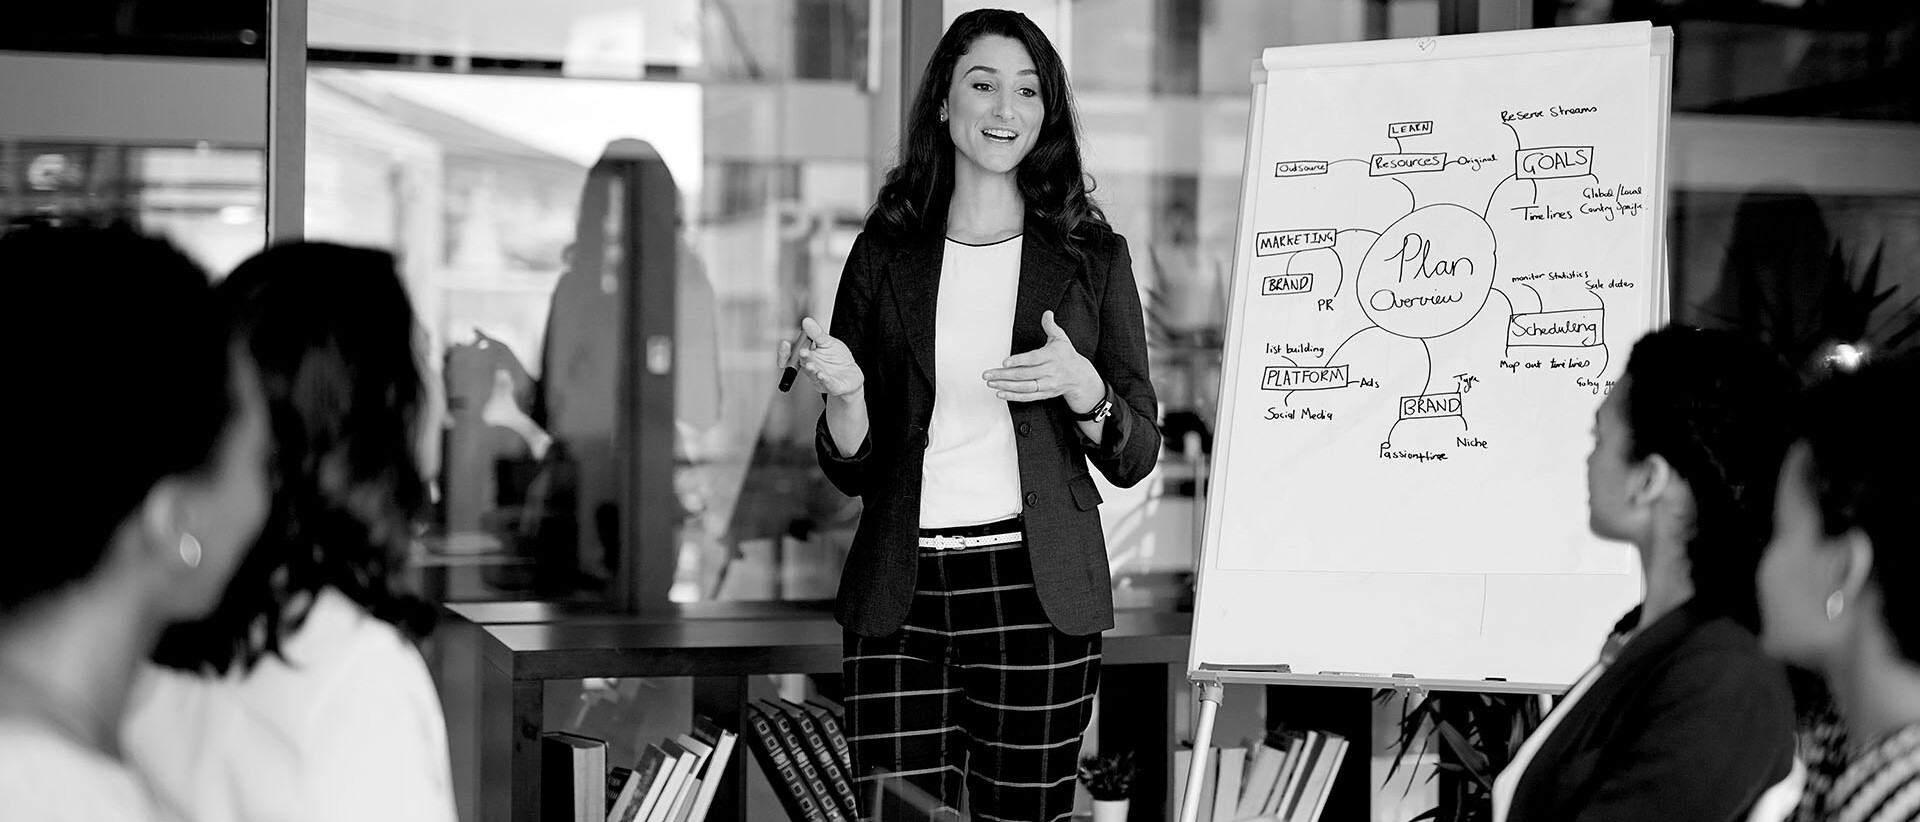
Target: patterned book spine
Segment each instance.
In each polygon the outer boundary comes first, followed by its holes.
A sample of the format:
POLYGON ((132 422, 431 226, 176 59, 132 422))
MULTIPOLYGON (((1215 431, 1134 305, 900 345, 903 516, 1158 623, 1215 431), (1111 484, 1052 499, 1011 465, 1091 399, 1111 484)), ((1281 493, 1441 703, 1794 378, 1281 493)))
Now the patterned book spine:
POLYGON ((825 737, 823 730, 804 707, 789 704, 786 711, 797 723, 809 749, 844 809, 852 816, 858 816, 857 802, 851 781, 825 737))
POLYGON ((776 705, 767 705, 765 712, 786 748, 789 755, 828 818, 830 822, 850 822, 847 812, 834 797, 834 793, 807 752, 807 746, 785 711, 776 705))
POLYGON ((842 765, 849 774, 853 774, 850 746, 841 728, 839 720, 830 709, 816 705, 809 705, 814 715, 818 720, 842 765))
POLYGON ((792 822, 828 822, 827 817, 815 801, 806 783, 782 747, 778 734, 764 713, 756 706, 748 706, 748 719, 753 731, 754 749, 762 758, 762 763, 779 784, 785 787, 784 791, 777 790, 792 822))

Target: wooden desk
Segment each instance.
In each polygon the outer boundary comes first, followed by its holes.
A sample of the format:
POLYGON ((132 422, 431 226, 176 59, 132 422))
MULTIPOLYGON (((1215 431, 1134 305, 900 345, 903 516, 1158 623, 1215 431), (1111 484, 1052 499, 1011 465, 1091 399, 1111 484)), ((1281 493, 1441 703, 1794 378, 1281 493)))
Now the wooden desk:
MULTIPOLYGON (((771 603, 718 603, 689 608, 689 613, 638 616, 526 603, 448 606, 441 659, 457 772, 476 767, 479 806, 470 818, 492 822, 537 822, 540 803, 540 741, 545 681, 597 677, 693 677, 695 710, 736 732, 745 727, 748 678, 767 674, 833 674, 841 671, 842 632, 829 612, 818 606, 771 603), (453 730, 464 716, 478 719, 473 734, 453 730)), ((1176 710, 1185 710, 1189 701, 1185 672, 1192 615, 1141 610, 1120 612, 1103 642, 1101 737, 1104 749, 1133 749, 1142 773, 1161 777, 1137 782, 1132 819, 1172 819, 1172 732, 1176 710)), ((744 764, 752 758, 744 744, 726 767, 709 819, 727 822, 746 819, 744 764)))

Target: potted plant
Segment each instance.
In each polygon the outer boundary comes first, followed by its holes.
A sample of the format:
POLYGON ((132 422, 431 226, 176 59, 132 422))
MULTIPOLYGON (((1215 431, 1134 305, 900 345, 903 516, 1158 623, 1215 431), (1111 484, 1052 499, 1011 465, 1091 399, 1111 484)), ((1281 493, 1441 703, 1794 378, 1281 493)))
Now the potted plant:
MULTIPOLYGON (((1400 767, 1407 756, 1417 748, 1423 752, 1437 739, 1440 743, 1440 759, 1436 773, 1440 782, 1440 805, 1415 818, 1443 822, 1485 822, 1492 819, 1492 782, 1544 718, 1538 698, 1532 695, 1455 692, 1433 692, 1407 710, 1400 722, 1397 750, 1389 775, 1400 767)), ((1391 692, 1382 692, 1381 699, 1391 698, 1391 692)))
POLYGON ((1093 799, 1093 822, 1124 822, 1128 814, 1128 799, 1135 774, 1131 751, 1108 756, 1088 755, 1080 759, 1078 777, 1093 799))

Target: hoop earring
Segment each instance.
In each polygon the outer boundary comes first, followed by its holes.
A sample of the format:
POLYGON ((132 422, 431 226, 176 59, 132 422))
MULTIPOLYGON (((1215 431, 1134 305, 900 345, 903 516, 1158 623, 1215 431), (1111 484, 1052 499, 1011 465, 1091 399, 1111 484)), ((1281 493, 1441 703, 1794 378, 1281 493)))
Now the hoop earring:
POLYGON ((1843 591, 1835 590, 1825 601, 1825 617, 1830 621, 1836 620, 1843 612, 1845 607, 1845 597, 1843 591))
POLYGON ((189 533, 183 532, 181 535, 178 550, 179 555, 184 564, 191 569, 197 569, 201 562, 203 554, 202 546, 198 539, 189 533))

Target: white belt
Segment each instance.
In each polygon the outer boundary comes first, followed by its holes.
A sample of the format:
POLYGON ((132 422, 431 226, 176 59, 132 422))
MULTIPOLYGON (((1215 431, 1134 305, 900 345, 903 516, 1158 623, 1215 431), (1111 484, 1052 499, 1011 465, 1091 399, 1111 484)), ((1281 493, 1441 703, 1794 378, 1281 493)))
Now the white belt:
POLYGON ((1021 531, 971 537, 951 536, 922 536, 918 538, 919 548, 939 551, 958 550, 969 548, 1007 544, 1021 541, 1025 538, 1021 531))

